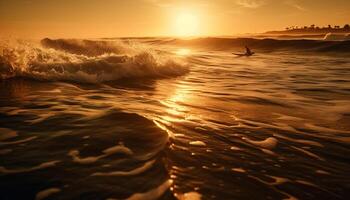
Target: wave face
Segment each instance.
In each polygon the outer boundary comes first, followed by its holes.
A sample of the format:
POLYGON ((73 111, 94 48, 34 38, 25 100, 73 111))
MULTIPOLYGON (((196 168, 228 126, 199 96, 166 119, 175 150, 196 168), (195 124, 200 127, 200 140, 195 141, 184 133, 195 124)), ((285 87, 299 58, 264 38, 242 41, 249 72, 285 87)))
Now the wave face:
POLYGON ((241 48, 246 45, 254 49, 266 51, 278 51, 282 50, 291 51, 297 51, 320 52, 350 53, 350 40, 346 41, 335 41, 313 40, 300 39, 292 40, 263 39, 247 38, 200 38, 196 39, 186 40, 179 39, 168 42, 171 44, 185 45, 206 48, 214 50, 227 50, 241 48))
POLYGON ((124 42, 108 41, 76 40, 66 40, 62 39, 56 40, 46 39, 41 40, 40 44, 23 41, 9 42, 1 44, 0 65, 0 74, 2 79, 12 77, 25 77, 43 80, 50 80, 54 81, 58 80, 82 82, 98 82, 111 81, 126 78, 157 78, 172 77, 182 75, 188 72, 188 68, 185 63, 161 52, 157 52, 137 44, 124 42))

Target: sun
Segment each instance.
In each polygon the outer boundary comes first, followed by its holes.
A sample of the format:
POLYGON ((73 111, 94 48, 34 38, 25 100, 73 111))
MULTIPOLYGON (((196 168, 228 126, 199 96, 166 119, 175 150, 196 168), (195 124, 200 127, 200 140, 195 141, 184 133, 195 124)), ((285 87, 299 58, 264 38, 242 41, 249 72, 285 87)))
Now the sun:
POLYGON ((174 27, 175 30, 174 31, 177 36, 187 37, 188 36, 194 36, 199 34, 199 22, 198 18, 194 13, 188 12, 183 12, 176 15, 174 27))

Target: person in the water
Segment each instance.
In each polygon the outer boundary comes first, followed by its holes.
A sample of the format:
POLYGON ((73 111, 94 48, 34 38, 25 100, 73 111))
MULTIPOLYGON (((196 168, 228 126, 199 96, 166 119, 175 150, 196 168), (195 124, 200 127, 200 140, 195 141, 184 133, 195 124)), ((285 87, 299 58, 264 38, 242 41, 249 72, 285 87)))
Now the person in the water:
POLYGON ((245 55, 248 56, 250 56, 254 54, 254 52, 250 52, 252 51, 246 46, 245 45, 246 51, 245 55))
POLYGON ((251 51, 249 47, 245 46, 246 50, 246 52, 244 53, 231 53, 238 56, 251 56, 255 53, 251 51))

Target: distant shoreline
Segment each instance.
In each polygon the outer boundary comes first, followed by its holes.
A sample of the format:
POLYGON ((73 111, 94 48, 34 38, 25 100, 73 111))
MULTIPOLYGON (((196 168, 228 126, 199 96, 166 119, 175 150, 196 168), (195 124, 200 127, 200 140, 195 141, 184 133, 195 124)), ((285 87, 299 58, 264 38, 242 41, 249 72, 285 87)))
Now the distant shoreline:
POLYGON ((321 28, 317 29, 315 28, 311 29, 310 28, 306 29, 294 29, 290 30, 274 31, 268 31, 263 34, 294 34, 298 35, 302 34, 307 35, 312 34, 310 35, 320 34, 337 33, 347 34, 350 33, 350 29, 338 28, 340 29, 330 28, 321 28))
POLYGON ((290 34, 299 35, 301 34, 306 35, 325 34, 331 33, 336 34, 349 34, 350 32, 350 25, 348 24, 346 24, 342 27, 338 25, 332 26, 333 25, 329 25, 325 27, 321 27, 317 26, 314 24, 313 24, 309 26, 294 26, 286 27, 285 30, 272 31, 268 31, 263 34, 290 34))

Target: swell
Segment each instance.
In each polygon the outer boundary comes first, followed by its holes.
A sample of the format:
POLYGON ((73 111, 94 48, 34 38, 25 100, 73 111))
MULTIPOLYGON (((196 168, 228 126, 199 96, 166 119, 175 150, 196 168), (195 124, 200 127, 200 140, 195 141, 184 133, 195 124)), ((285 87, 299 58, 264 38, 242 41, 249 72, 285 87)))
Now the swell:
POLYGON ((4 79, 12 77, 25 77, 42 80, 54 81, 59 80, 81 82, 97 82, 112 81, 120 79, 150 78, 152 79, 159 78, 180 76, 188 72, 188 68, 186 63, 163 53, 155 51, 137 44, 106 41, 76 40, 53 40, 45 38, 39 43, 41 44, 21 41, 9 44, 1 45, 0 64, 0 78, 4 79))
POLYGON ((264 39, 246 38, 198 38, 189 40, 177 39, 168 43, 169 44, 184 45, 200 47, 218 50, 225 50, 241 48, 247 45, 253 49, 257 49, 267 51, 285 50, 300 51, 323 52, 349 53, 350 53, 350 40, 344 41, 335 41, 313 40, 302 39, 290 40, 264 39))

